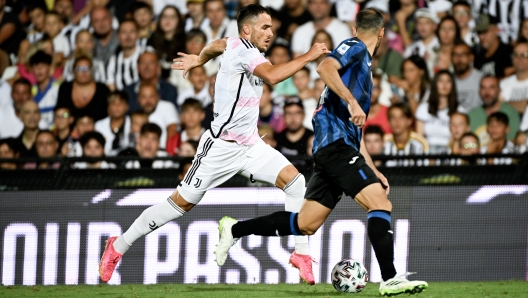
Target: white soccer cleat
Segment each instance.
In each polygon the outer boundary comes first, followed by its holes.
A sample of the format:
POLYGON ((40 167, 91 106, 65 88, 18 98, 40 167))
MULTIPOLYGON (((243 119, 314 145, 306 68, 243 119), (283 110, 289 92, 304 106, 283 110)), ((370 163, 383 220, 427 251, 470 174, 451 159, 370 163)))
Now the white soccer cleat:
POLYGON ((219 222, 220 239, 215 252, 216 258, 216 262, 219 266, 223 266, 227 258, 229 249, 236 243, 238 239, 233 237, 231 229, 233 225, 237 223, 237 220, 228 216, 224 216, 219 222))
POLYGON ((381 296, 391 296, 400 294, 404 293, 411 294, 415 294, 419 293, 428 288, 428 283, 424 281, 409 281, 405 277, 416 273, 408 273, 410 272, 394 277, 386 281, 381 282, 379 290, 381 296))

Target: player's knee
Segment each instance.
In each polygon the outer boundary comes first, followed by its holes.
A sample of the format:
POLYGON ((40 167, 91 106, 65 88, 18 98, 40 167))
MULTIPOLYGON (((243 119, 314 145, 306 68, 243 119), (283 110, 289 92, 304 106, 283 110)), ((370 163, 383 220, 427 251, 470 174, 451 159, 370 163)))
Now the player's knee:
POLYGON ((187 212, 191 210, 195 205, 196 204, 191 203, 184 199, 178 191, 176 191, 170 196, 173 202, 177 205, 183 210, 187 212))
POLYGON ((315 234, 321 225, 317 223, 303 224, 300 222, 298 222, 299 228, 303 235, 311 235, 315 234))
POLYGON ((372 210, 382 210, 392 212, 392 203, 386 198, 382 200, 380 200, 374 204, 375 205, 370 208, 372 210))

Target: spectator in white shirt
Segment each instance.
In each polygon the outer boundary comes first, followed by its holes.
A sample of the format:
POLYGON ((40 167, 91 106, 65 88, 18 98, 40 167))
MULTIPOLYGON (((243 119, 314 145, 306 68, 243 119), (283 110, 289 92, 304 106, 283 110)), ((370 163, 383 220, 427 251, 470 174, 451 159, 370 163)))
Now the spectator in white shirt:
POLYGON ((226 11, 223 0, 206 0, 204 5, 207 19, 209 22, 208 26, 204 26, 201 28, 206 35, 208 42, 212 42, 212 41, 226 37, 231 37, 236 38, 239 36, 237 24, 236 20, 230 20, 227 16, 226 11))
POLYGON ((52 57, 42 51, 38 51, 30 58, 29 62, 31 70, 36 79, 36 83, 33 87, 32 93, 34 94, 34 99, 38 104, 42 117, 39 126, 42 129, 49 129, 53 123, 53 110, 56 104, 60 85, 56 82, 53 79, 50 75, 50 71, 52 62, 52 57))
POLYGON ((512 57, 513 64, 515 69, 515 73, 501 81, 500 85, 501 89, 501 96, 504 100, 506 102, 513 106, 521 115, 528 106, 528 42, 516 43, 513 50, 512 57))
POLYGON ((149 121, 156 124, 162 128, 160 139, 161 149, 166 147, 167 140, 174 136, 177 132, 177 128, 179 123, 179 117, 174 105, 168 101, 160 100, 158 92, 155 85, 141 84, 139 88, 138 97, 138 102, 143 112, 149 115, 149 121))
POLYGON ((190 70, 188 74, 188 80, 191 82, 192 88, 188 89, 180 94, 178 98, 178 106, 182 106, 182 105, 187 99, 192 98, 197 99, 201 103, 204 108, 211 104, 212 100, 208 92, 208 79, 205 68, 203 66, 199 66, 190 70))
MULTIPOLYGON (((96 131, 92 131, 85 134, 81 137, 79 141, 81 145, 82 149, 82 156, 85 157, 96 158, 100 158, 105 156, 105 140, 104 136, 100 133, 96 131)), ((114 168, 115 166, 103 160, 98 160, 93 162, 79 162, 75 163, 73 167, 79 169, 103 169, 114 168)))
POLYGON ((209 21, 205 18, 204 4, 204 0, 187 0, 187 6, 188 12, 187 17, 185 21, 185 32, 189 32, 192 29, 202 28, 202 26, 207 26, 209 21))
POLYGON ((449 119, 451 115, 458 111, 465 112, 458 104, 455 81, 451 73, 443 69, 435 75, 431 88, 430 96, 427 102, 422 102, 418 107, 416 114, 416 132, 421 135, 426 137, 430 146, 430 153, 435 154, 442 154, 447 153, 449 143, 451 136, 449 125, 449 119))
POLYGON ((19 136, 23 129, 24 125, 19 117, 22 106, 26 102, 32 100, 33 96, 31 91, 32 87, 30 82, 23 78, 15 80, 11 89, 11 96, 12 102, 1 107, 0 108, 0 117, 1 121, 0 130, 0 138, 15 137, 19 136))
POLYGON ((426 60, 430 76, 434 76, 434 69, 438 54, 437 53, 440 45, 437 37, 435 33, 439 21, 437 16, 434 12, 427 8, 421 8, 416 10, 415 14, 416 22, 416 28, 420 36, 420 40, 411 44, 411 45, 406 48, 404 55, 405 58, 409 57, 412 55, 418 55, 426 60))
POLYGON ((318 30, 324 29, 331 35, 334 45, 338 45, 344 40, 352 37, 352 33, 349 26, 337 19, 330 16, 331 8, 330 0, 308 0, 308 10, 313 17, 313 21, 310 21, 298 27, 293 34, 291 44, 294 58, 310 50, 312 38, 318 30))
POLYGON ((71 52, 69 42, 67 38, 60 33, 64 27, 63 21, 57 12, 51 11, 52 12, 47 12, 45 20, 44 31, 47 34, 53 39, 53 43, 55 54, 55 58, 57 62, 57 66, 60 67, 64 66, 65 60, 69 57, 71 52))
POLYGON ((105 154, 109 156, 113 156, 123 149, 129 147, 130 123, 130 119, 126 114, 129 108, 128 102, 129 98, 127 93, 123 91, 113 91, 108 98, 108 117, 98 121, 95 124, 95 130, 102 134, 102 135, 106 141, 104 148, 105 154))
POLYGON ((106 69, 103 61, 93 57, 94 43, 94 38, 92 34, 88 29, 84 29, 77 32, 75 39, 75 49, 74 53, 71 58, 66 61, 63 72, 63 77, 64 81, 73 81, 74 77, 74 73, 73 66, 75 59, 77 55, 88 55, 92 56, 92 74, 96 82, 106 83, 106 69))

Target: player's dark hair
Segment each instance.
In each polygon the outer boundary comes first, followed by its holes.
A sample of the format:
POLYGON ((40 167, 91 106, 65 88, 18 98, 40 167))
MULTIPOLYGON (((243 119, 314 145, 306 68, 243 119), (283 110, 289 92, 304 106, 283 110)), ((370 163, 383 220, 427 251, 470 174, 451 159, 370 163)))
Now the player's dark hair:
POLYGON ((95 140, 104 148, 106 142, 104 136, 100 133, 96 131, 89 131, 91 132, 87 132, 82 136, 80 137, 79 141, 83 149, 90 140, 95 140))
POLYGON ((392 110, 397 109, 398 109, 403 113, 406 118, 411 119, 413 118, 413 113, 409 105, 405 103, 401 102, 397 103, 395 103, 390 106, 387 111, 387 117, 390 118, 390 114, 392 110))
POLYGON ((428 101, 428 110, 429 114, 436 116, 438 115, 438 107, 440 99, 440 95, 439 94, 437 85, 439 80, 441 76, 446 75, 450 78, 452 87, 448 96, 448 115, 450 116, 457 111, 458 107, 458 100, 456 84, 454 77, 448 70, 440 70, 435 76, 431 85, 431 90, 430 95, 428 101))
POLYGON ((30 57, 29 64, 31 66, 33 66, 39 64, 44 64, 51 65, 52 63, 52 56, 45 53, 44 51, 40 50, 38 51, 30 57))
POLYGON ((357 31, 363 32, 376 33, 382 28, 384 27, 384 22, 382 13, 376 9, 372 8, 368 8, 360 11, 356 16, 356 25, 357 31))
POLYGON ((181 109, 182 113, 189 109, 193 109, 198 110, 203 112, 203 108, 201 102, 198 100, 194 98, 189 98, 184 101, 185 102, 181 105, 181 109))
POLYGON ((241 33, 243 29, 243 25, 246 23, 255 23, 258 16, 261 14, 265 13, 271 16, 270 12, 267 8, 257 4, 251 4, 241 9, 238 15, 237 20, 238 32, 241 33))
POLYGON ((376 125, 368 125, 364 130, 364 134, 365 136, 369 134, 378 134, 383 140, 384 135, 384 131, 383 130, 380 126, 376 125))
POLYGON ((492 113, 492 114, 488 116, 487 121, 488 126, 489 124, 492 120, 505 124, 507 126, 509 126, 509 120, 508 116, 504 113, 499 111, 499 112, 492 113))
POLYGON ((108 97, 108 102, 111 102, 117 99, 121 100, 129 104, 129 93, 123 90, 116 90, 112 92, 111 92, 109 96, 108 97))
POLYGON ((161 137, 162 131, 160 127, 157 124, 149 122, 147 123, 146 123, 142 126, 140 131, 140 135, 144 135, 147 133, 153 133, 157 135, 159 139, 161 137))
POLYGON ((13 153, 16 154, 20 152, 20 148, 18 144, 19 144, 15 138, 3 138, 5 139, 0 139, 0 146, 4 144, 6 144, 13 153))
POLYGON ((458 112, 453 113, 450 117, 452 117, 456 115, 462 116, 467 125, 471 124, 470 123, 470 119, 468 115, 464 113, 458 112))

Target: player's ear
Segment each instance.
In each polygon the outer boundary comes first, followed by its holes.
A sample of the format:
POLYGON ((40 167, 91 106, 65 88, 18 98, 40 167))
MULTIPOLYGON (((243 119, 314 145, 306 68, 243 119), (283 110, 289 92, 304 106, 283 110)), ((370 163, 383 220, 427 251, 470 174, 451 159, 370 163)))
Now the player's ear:
POLYGON ((251 30, 250 29, 249 23, 248 25, 247 23, 243 25, 243 32, 247 35, 249 35, 251 30))
POLYGON ((384 35, 384 29, 386 28, 382 27, 380 30, 379 35, 378 34, 379 38, 382 38, 384 35))

